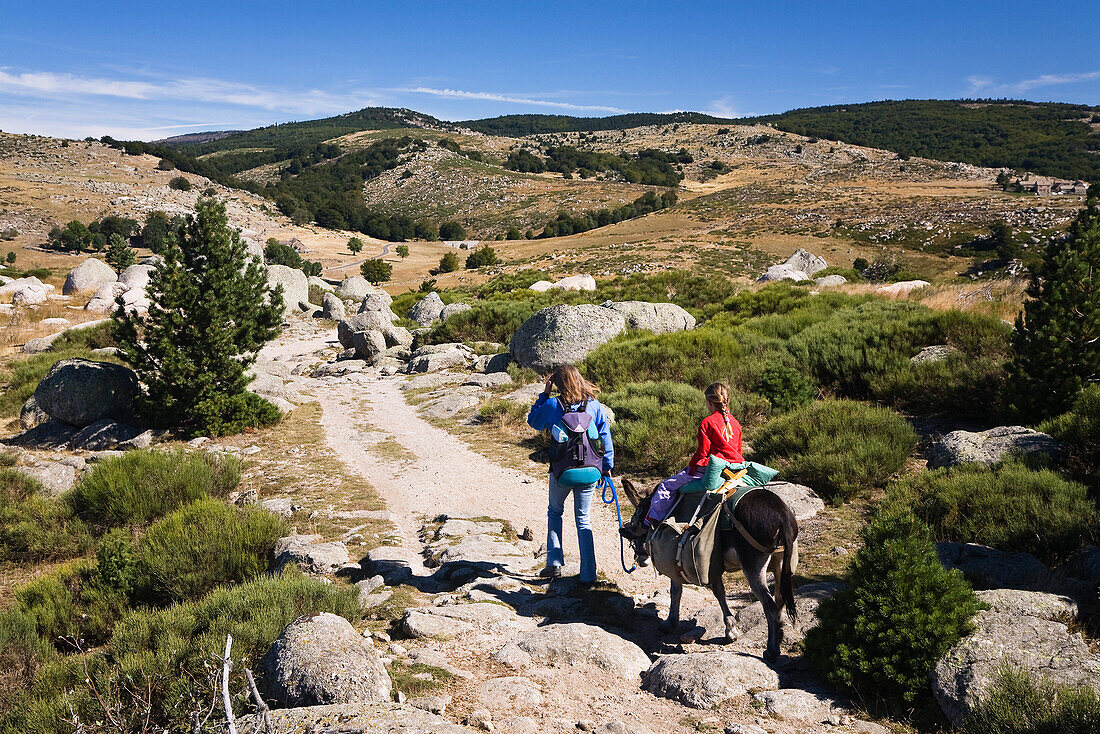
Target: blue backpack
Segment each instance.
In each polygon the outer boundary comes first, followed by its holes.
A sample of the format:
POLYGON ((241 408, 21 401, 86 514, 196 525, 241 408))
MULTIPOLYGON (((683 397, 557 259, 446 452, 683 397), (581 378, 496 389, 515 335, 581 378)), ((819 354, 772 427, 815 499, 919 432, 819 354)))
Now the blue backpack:
POLYGON ((600 449, 600 438, 593 419, 586 411, 587 401, 583 401, 577 408, 568 410, 559 421, 550 428, 551 442, 551 452, 550 471, 561 485, 573 487, 589 485, 599 481, 602 475, 603 453, 600 449))

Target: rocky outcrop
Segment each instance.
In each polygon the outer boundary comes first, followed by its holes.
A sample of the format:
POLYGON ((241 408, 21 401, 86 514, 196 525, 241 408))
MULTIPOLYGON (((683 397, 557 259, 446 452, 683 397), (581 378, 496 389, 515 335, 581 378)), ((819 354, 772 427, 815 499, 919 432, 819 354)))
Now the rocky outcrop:
POLYGON ((307 276, 301 270, 282 265, 274 264, 267 266, 267 277, 269 287, 274 288, 278 285, 282 285, 283 291, 284 313, 295 313, 309 308, 309 290, 307 276))
POLYGON ((903 281, 891 284, 880 286, 876 292, 886 295, 903 295, 907 294, 913 290, 925 287, 930 285, 929 281, 919 280, 913 280, 909 281, 903 281))
POLYGON ((558 366, 577 363, 592 351, 621 333, 626 327, 625 316, 613 310, 592 305, 574 305, 561 304, 540 310, 526 321, 513 335, 510 345, 510 354, 519 365, 542 371, 548 371, 558 366))
POLYGON ((815 285, 822 287, 833 287, 845 284, 849 281, 843 276, 834 274, 832 275, 816 278, 814 280, 815 285))
POLYGON ((780 687, 780 676, 758 657, 736 652, 709 651, 661 656, 645 674, 644 688, 657 695, 676 700, 693 708, 711 708, 731 700, 744 697, 751 691, 774 690, 780 687))
POLYGON ((978 596, 989 608, 978 613, 974 620, 975 630, 951 649, 936 666, 931 676, 933 692, 944 713, 952 723, 958 725, 996 679, 999 672, 1006 665, 1030 674, 1036 680, 1047 679, 1053 682, 1077 688, 1086 686, 1100 691, 1100 656, 1092 653, 1080 633, 1071 633, 1063 620, 1076 616, 1076 606, 1069 598, 1036 592, 1013 590, 977 591, 978 596))
POLYGON ((48 298, 48 292, 42 283, 27 282, 12 292, 11 299, 12 306, 25 306, 38 305, 46 302, 48 298))
POLYGON ((284 706, 311 706, 328 704, 384 702, 390 700, 392 683, 378 653, 371 643, 358 633, 346 619, 330 613, 320 613, 298 619, 287 627, 274 642, 261 661, 270 696, 284 706))
POLYGON ((349 555, 346 545, 341 541, 321 542, 322 535, 292 535, 277 539, 274 550, 274 567, 279 569, 289 565, 295 565, 304 572, 321 575, 334 573, 349 562, 349 555))
POLYGON ((439 319, 445 323, 449 318, 458 313, 471 310, 472 308, 469 304, 463 303, 452 303, 444 306, 440 312, 439 319))
POLYGON ((803 249, 798 249, 783 263, 769 267, 765 273, 758 278, 758 282, 771 282, 783 280, 808 281, 816 273, 828 267, 824 259, 814 255, 803 249))
POLYGON ((910 359, 910 363, 914 366, 925 363, 934 363, 943 361, 947 359, 953 354, 959 352, 956 348, 949 345, 931 345, 924 348, 910 359))
POLYGON ((136 374, 127 367, 115 364, 78 359, 66 359, 56 363, 38 385, 33 396, 37 405, 53 419, 76 426, 86 426, 104 418, 124 420, 132 416, 134 398, 138 395, 139 387, 136 374))
POLYGON ((933 467, 949 467, 967 463, 980 463, 990 465, 1001 463, 1010 455, 1054 455, 1060 447, 1050 435, 1020 426, 1002 426, 982 432, 954 431, 943 436, 933 447, 931 463, 933 467))
POLYGON ((1051 591, 1062 590, 1064 582, 1058 578, 1036 556, 1023 552, 1008 553, 983 545, 952 542, 940 542, 935 545, 940 562, 947 569, 958 569, 972 586, 979 589, 996 589, 1001 588, 1036 591, 1051 591))
POLYGON ((411 354, 408 367, 408 373, 434 372, 445 369, 458 368, 465 368, 472 359, 472 350, 462 344, 454 343, 430 345, 419 348, 411 354))
POLYGON ((788 482, 771 482, 765 488, 780 496, 792 511, 799 522, 810 519, 825 509, 825 502, 809 487, 788 482))
POLYGON ((29 276, 23 278, 11 279, 0 288, 0 299, 5 300, 9 300, 13 298, 15 293, 25 289, 30 288, 37 291, 40 290, 48 294, 55 288, 52 285, 44 284, 37 278, 33 276, 29 276))
POLYGON ((534 663, 561 665, 587 664, 596 666, 610 674, 626 680, 634 680, 651 665, 649 658, 638 646, 620 636, 598 627, 581 623, 550 625, 536 629, 511 640, 494 654, 493 659, 511 668, 522 669, 534 663))
POLYGON ((657 334, 694 329, 696 323, 696 318, 679 306, 671 303, 652 303, 644 301, 635 301, 615 302, 607 301, 601 305, 624 315, 628 328, 645 330, 657 334))
POLYGON ((276 709, 270 712, 271 732, 267 730, 260 714, 251 714, 238 719, 239 734, 301 734, 305 732, 332 732, 341 731, 367 734, 470 734, 471 729, 454 723, 440 715, 415 706, 411 700, 408 704, 384 703, 358 703, 283 709, 276 709))
POLYGON ((89 258, 68 273, 62 289, 63 295, 72 295, 80 293, 94 291, 106 284, 114 282, 118 279, 117 272, 103 261, 95 258, 89 258))
POLYGON ((529 290, 537 292, 544 292, 554 287, 553 281, 541 280, 531 284, 528 288, 529 290))
POLYGON ((546 289, 580 291, 596 291, 596 280, 590 275, 582 274, 563 278, 554 283, 546 289))
POLYGON ((326 293, 322 299, 322 317, 330 320, 341 321, 346 318, 345 306, 343 301, 333 293, 326 293))
POLYGON ((364 278, 360 276, 353 276, 344 279, 336 288, 335 294, 342 299, 359 301, 369 294, 375 293, 378 290, 364 278))
POLYGON ((436 320, 440 318, 444 305, 438 293, 433 291, 419 301, 410 308, 408 314, 408 318, 416 322, 422 326, 429 326, 436 320))

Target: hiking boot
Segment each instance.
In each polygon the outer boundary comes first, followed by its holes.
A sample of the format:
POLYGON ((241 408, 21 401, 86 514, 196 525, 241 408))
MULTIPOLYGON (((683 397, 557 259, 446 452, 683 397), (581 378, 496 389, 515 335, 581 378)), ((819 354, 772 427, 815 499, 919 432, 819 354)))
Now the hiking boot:
POLYGON ((650 528, 644 524, 637 525, 625 525, 619 528, 619 532, 622 537, 632 541, 644 539, 648 533, 650 528))
POLYGON ((542 578, 558 578, 562 576, 562 567, 559 565, 551 565, 543 568, 538 575, 542 578))

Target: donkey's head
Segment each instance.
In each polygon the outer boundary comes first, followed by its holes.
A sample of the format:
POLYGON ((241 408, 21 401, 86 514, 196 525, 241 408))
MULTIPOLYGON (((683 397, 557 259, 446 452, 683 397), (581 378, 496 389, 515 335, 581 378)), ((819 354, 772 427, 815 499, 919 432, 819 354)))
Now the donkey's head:
MULTIPOLYGON (((638 490, 632 482, 624 477, 621 481, 621 486, 635 508, 629 524, 637 527, 643 522, 648 512, 652 498, 653 489, 644 493, 638 490)), ((644 567, 649 565, 649 556, 644 537, 629 540, 635 556, 635 561, 638 566, 644 567)))

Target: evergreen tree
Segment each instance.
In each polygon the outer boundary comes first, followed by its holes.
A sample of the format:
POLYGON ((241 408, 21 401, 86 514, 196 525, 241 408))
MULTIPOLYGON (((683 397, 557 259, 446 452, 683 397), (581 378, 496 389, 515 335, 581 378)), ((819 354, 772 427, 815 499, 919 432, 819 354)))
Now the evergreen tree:
POLYGON ((136 405, 143 416, 159 425, 180 427, 187 435, 219 435, 238 431, 245 427, 277 422, 279 415, 277 407, 244 389, 251 379, 246 373, 260 347, 277 333, 282 313, 282 288, 269 289, 263 267, 249 258, 238 231, 228 228, 224 202, 200 197, 194 214, 178 232, 169 233, 161 265, 153 272, 147 289, 151 303, 147 317, 117 311, 114 331, 127 362, 134 368, 146 389, 136 405))
POLYGON ((348 240, 347 247, 352 254, 358 254, 363 249, 364 245, 363 241, 359 238, 353 236, 348 240))
POLYGON ((409 257, 410 251, 408 245, 398 245, 395 249, 396 253, 403 259, 409 257))
POLYGON ((457 255, 452 252, 448 252, 440 260, 437 272, 444 273, 452 272, 458 269, 459 263, 457 255))
POLYGON ((106 259, 107 263, 117 271, 121 271, 134 264, 136 259, 133 251, 129 244, 118 233, 112 233, 109 238, 106 259))
POLYGON ((1031 278, 1023 313, 1017 317, 1011 373, 1015 405, 1029 418, 1037 419, 1061 413, 1069 408, 1082 389, 1100 381, 1100 191, 1095 186, 1090 189, 1085 208, 1081 210, 1064 240, 1054 239, 1047 244, 1040 266, 1031 278))
POLYGON ((376 285, 388 281, 392 275, 393 266, 379 259, 368 259, 363 262, 360 267, 361 275, 369 282, 376 285))

